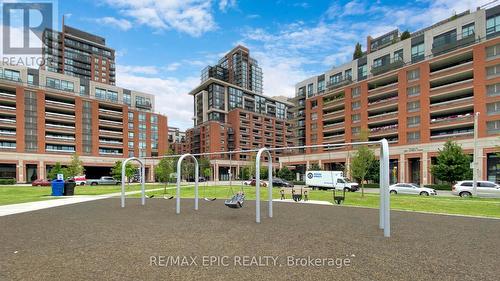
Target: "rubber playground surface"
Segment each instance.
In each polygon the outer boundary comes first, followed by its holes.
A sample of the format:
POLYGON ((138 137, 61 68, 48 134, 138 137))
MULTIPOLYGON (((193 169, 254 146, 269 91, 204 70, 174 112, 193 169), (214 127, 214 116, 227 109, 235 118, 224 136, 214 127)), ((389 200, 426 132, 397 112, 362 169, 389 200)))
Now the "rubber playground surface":
POLYGON ((262 202, 262 223, 255 224, 255 201, 246 201, 243 209, 230 209, 224 206, 222 200, 211 202, 200 201, 200 211, 193 211, 193 200, 182 199, 181 215, 175 215, 175 200, 148 199, 145 206, 140 206, 139 199, 127 199, 126 208, 122 209, 118 198, 112 198, 0 217, 0 280, 202 280, 480 280, 498 280, 500 259, 500 220, 437 215, 392 211, 392 238, 384 238, 378 227, 378 210, 361 208, 285 203, 274 203, 274 218, 267 218, 267 202, 262 202))

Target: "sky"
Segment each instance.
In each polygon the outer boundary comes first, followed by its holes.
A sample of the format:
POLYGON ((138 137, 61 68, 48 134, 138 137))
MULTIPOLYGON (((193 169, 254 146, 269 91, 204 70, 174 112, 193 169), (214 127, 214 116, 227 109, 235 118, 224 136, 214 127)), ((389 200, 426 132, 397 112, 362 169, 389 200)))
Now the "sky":
POLYGON ((374 37, 395 29, 415 31, 468 9, 474 9, 492 0, 465 0, 367 1, 363 0, 341 1, 247 0, 140 0, 58 0, 59 19, 64 14, 68 25, 105 37, 107 45, 116 50, 117 85, 123 87, 156 95, 156 111, 168 116, 170 126, 186 129, 192 126, 193 98, 187 93, 200 83, 200 72, 205 66, 215 64, 221 56, 238 44, 249 47, 251 56, 257 59, 263 69, 264 81, 264 94, 270 96, 293 96, 295 92, 294 84, 352 59, 353 46, 359 41, 365 49, 367 35, 374 37))

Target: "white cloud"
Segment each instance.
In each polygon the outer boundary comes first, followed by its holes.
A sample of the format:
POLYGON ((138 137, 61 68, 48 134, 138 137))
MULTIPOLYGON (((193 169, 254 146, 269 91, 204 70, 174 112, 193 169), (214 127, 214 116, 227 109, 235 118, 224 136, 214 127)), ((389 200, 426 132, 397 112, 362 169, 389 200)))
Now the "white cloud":
POLYGON ((166 66, 168 67, 164 68, 168 71, 174 71, 178 69, 181 65, 180 63, 175 62, 173 63, 172 63, 166 66))
POLYGON ((163 78, 146 77, 142 75, 138 75, 138 70, 144 69, 144 67, 138 66, 119 66, 117 69, 117 82, 118 86, 155 95, 155 111, 167 115, 169 126, 179 127, 185 129, 192 127, 193 105, 193 97, 188 95, 189 92, 200 83, 199 77, 188 77, 180 79, 171 77, 162 79, 163 78))
MULTIPOLYGON (((161 0, 146 0, 142 1, 130 0, 103 0, 112 7, 118 9, 124 16, 132 18, 137 24, 144 25, 160 30, 164 30, 173 29, 190 35, 196 37, 201 36, 202 34, 216 29, 216 25, 212 13, 212 1, 196 0, 171 0, 167 1, 161 0)), ((226 6, 231 4, 236 1, 230 1, 226 6)))
POLYGON ((96 22, 100 24, 109 26, 116 27, 120 29, 125 31, 131 29, 132 27, 132 23, 129 21, 125 19, 119 19, 112 17, 105 17, 101 18, 95 19, 96 22))
POLYGON ((220 0, 219 3, 219 10, 223 11, 221 12, 225 12, 230 8, 232 8, 236 6, 236 0, 220 0))
POLYGON ((160 71, 159 67, 153 66, 136 66, 122 65, 118 65, 117 68, 120 72, 130 74, 154 75, 156 75, 160 73, 160 71))

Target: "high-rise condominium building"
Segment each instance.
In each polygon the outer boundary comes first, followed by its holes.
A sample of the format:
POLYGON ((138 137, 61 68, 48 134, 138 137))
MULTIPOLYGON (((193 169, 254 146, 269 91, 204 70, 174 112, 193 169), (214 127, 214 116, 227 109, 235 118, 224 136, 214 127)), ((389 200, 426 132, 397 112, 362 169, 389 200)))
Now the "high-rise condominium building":
POLYGON ((79 30, 75 28, 64 25, 64 18, 61 32, 49 29, 46 29, 43 34, 43 58, 47 63, 44 67, 46 70, 76 77, 82 78, 82 82, 78 91, 82 94, 89 94, 89 81, 92 81, 106 84, 115 85, 115 50, 106 46, 105 38, 79 30))
MULTIPOLYGON (((291 103, 285 97, 270 97, 262 95, 262 73, 256 61, 251 57, 248 49, 242 46, 237 46, 221 59, 219 65, 205 68, 202 72, 201 84, 189 93, 194 99, 194 128, 187 131, 188 147, 193 153, 198 153, 243 150, 260 148, 265 146, 276 147, 281 147, 293 144, 291 137, 292 133, 289 120, 291 103)), ((234 179, 239 177, 241 167, 248 164, 252 157, 252 153, 238 153, 231 156, 223 155, 213 155, 211 159, 213 174, 216 179, 228 179, 230 169, 234 179)), ((273 152, 274 162, 282 152, 273 152)))
POLYGON ((168 140, 170 152, 176 154, 180 155, 181 154, 189 153, 186 135, 186 131, 182 131, 178 128, 174 127, 169 127, 168 130, 168 140))
MULTIPOLYGON (((397 29, 376 38, 368 37, 366 53, 361 57, 296 84, 295 137, 307 145, 351 142, 359 140, 366 132, 370 140, 388 139, 390 147, 391 182, 409 182, 427 184, 439 182, 430 174, 430 169, 445 141, 456 140, 467 153, 473 154, 474 116, 478 112, 478 136, 476 160, 480 179, 500 181, 500 159, 498 155, 500 140, 500 37, 500 5, 486 9, 478 9, 473 12, 466 11, 404 37, 397 29)), ((314 162, 332 169, 345 169, 354 150, 350 147, 341 149, 306 149, 307 154, 281 158, 282 163, 290 161, 302 172, 314 162)))
MULTIPOLYGON (((72 154, 77 153, 83 162, 88 179, 109 174, 116 161, 133 156, 139 157, 162 155, 168 151, 167 128, 167 117, 152 112, 154 107, 154 96, 152 95, 130 90, 103 83, 44 70, 31 69, 4 65, 0 65, 0 178, 15 178, 19 182, 30 182, 38 178, 45 178, 49 169, 58 161, 63 165, 69 163, 72 154), (82 83, 88 83, 88 95, 81 95, 79 90, 82 83)), ((153 180, 154 176, 153 161, 149 159, 146 163, 146 180, 153 180)))

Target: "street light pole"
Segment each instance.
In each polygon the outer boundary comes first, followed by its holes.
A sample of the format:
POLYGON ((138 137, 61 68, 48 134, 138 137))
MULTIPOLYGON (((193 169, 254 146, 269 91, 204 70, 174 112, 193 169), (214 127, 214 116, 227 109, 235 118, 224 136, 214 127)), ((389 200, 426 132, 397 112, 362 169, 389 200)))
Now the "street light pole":
POLYGON ((473 192, 474 196, 477 196, 477 179, 478 175, 477 148, 478 122, 479 112, 476 112, 474 116, 474 128, 473 149, 473 164, 472 162, 473 170, 473 192))

